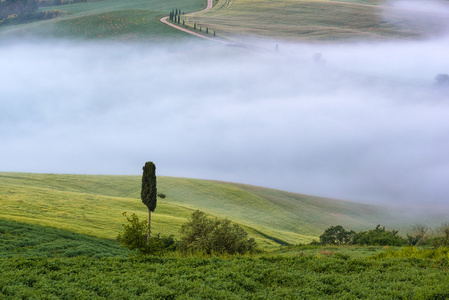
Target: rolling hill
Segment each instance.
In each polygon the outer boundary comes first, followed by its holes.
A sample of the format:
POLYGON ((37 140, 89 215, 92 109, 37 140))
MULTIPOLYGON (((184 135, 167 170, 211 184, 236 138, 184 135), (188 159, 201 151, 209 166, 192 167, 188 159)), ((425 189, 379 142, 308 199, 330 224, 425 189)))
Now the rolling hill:
MULTIPOLYGON (((205 180, 158 176, 158 192, 163 193, 168 197, 159 200, 153 219, 153 232, 179 236, 179 229, 194 210, 201 210, 212 216, 228 219, 243 226, 258 242, 262 247, 267 248, 284 244, 295 244, 307 242, 317 238, 327 227, 338 224, 350 229, 359 230, 373 227, 377 224, 391 224, 390 213, 382 207, 304 195, 248 185, 205 180)), ((41 225, 113 240, 121 230, 121 226, 125 221, 122 212, 135 213, 142 219, 146 218, 147 212, 140 199, 140 176, 61 175, 53 174, 0 173, 0 200, 2 207, 0 214, 1 219, 41 225)))
POLYGON ((265 0, 215 0, 213 8, 209 11, 199 12, 207 4, 204 0, 190 0, 181 2, 177 0, 157 1, 130 0, 125 2, 118 0, 101 0, 41 8, 40 10, 62 10, 62 15, 56 19, 11 26, 0 26, 0 37, 39 36, 65 38, 133 40, 152 42, 164 41, 168 39, 193 38, 187 34, 161 23, 160 18, 169 14, 172 9, 179 8, 186 14, 181 19, 186 22, 186 26, 192 29, 195 23, 200 27, 207 27, 211 32, 216 31, 218 36, 233 39, 240 36, 264 37, 286 40, 317 41, 346 41, 369 40, 410 39, 420 38, 442 32, 444 28, 446 15, 433 12, 423 12, 418 14, 405 8, 392 6, 392 2, 385 0, 294 0, 269 1, 265 0))
POLYGON ((433 12, 419 12, 403 7, 396 7, 392 1, 382 0, 285 0, 279 1, 257 0, 219 0, 211 11, 195 13, 186 17, 189 24, 196 23, 200 26, 207 27, 211 30, 216 30, 220 35, 230 38, 241 36, 266 37, 280 40, 321 41, 348 41, 404 39, 414 39, 445 32, 446 15, 433 12))
POLYGON ((33 37, 89 39, 111 39, 129 41, 159 42, 169 39, 181 38, 190 36, 159 22, 160 17, 168 14, 173 9, 178 8, 186 12, 198 11, 206 5, 203 0, 188 0, 181 3, 177 0, 158 1, 154 0, 131 0, 127 1, 113 0, 103 0, 101 1, 89 1, 79 3, 39 8, 44 11, 61 10, 62 14, 59 18, 17 25, 0 26, 0 38, 20 38, 33 37))

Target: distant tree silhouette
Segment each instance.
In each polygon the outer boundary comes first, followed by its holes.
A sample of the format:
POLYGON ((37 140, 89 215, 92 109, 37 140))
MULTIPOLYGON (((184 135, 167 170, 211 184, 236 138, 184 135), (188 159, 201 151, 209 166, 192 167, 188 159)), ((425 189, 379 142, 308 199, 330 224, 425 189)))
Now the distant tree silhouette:
POLYGON ((407 241, 409 245, 417 245, 420 243, 424 242, 427 238, 428 233, 430 230, 427 226, 423 225, 414 225, 412 229, 410 233, 411 234, 407 234, 407 241))
POLYGON ((447 74, 440 74, 435 77, 436 84, 437 86, 442 87, 449 87, 449 75, 447 74))
POLYGON ((21 16, 27 15, 37 11, 39 6, 39 4, 38 0, 8 0, 4 1, 0 1, 0 20, 14 14, 21 16))

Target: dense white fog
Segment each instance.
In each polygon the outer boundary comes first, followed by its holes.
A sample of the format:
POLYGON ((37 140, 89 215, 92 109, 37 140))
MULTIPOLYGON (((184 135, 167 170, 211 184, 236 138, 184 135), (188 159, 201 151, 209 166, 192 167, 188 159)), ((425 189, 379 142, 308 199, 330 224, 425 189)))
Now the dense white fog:
POLYGON ((145 161, 155 161, 159 175, 212 179, 246 183, 303 193, 371 203, 405 203, 446 204, 449 193, 449 88, 436 85, 436 75, 449 73, 449 39, 441 38, 427 41, 337 45, 280 44, 275 51, 276 42, 260 41, 254 49, 210 43, 153 45, 59 41, 3 43, 0 49, 0 171, 97 174, 140 174, 145 161))

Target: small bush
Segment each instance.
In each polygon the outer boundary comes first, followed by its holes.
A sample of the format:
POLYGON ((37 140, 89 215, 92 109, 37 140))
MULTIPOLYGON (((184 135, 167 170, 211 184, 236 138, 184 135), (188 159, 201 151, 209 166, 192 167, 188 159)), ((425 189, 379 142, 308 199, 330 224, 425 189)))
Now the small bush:
POLYGON ((172 251, 176 249, 176 245, 177 243, 173 235, 169 236, 162 236, 159 234, 151 237, 147 241, 147 236, 149 228, 147 221, 140 221, 137 215, 133 214, 129 217, 124 212, 123 215, 127 218, 128 224, 123 224, 124 232, 118 235, 117 239, 121 245, 131 250, 135 250, 142 254, 148 254, 159 255, 167 251, 172 251))
POLYGON ((242 254, 254 251, 257 245, 253 238, 247 239, 247 233, 239 225, 233 224, 228 220, 212 219, 208 218, 203 212, 195 211, 192 215, 190 221, 182 226, 181 230, 182 238, 180 242, 180 249, 184 252, 196 252, 208 254, 216 253, 221 254, 225 253, 232 254, 242 254))

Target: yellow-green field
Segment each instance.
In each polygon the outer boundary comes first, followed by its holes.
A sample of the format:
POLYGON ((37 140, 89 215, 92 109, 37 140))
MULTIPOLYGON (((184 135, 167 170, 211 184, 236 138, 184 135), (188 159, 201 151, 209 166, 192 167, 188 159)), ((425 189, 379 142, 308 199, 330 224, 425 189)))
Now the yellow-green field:
MULTIPOLYGON (((327 227, 339 224, 350 229, 366 229, 388 220, 385 210, 379 207, 336 200, 303 195, 241 184, 202 180, 158 176, 158 192, 167 195, 165 199, 159 198, 157 207, 152 219, 152 229, 154 233, 171 234, 178 236, 181 225, 186 222, 192 211, 199 209, 212 216, 229 219, 244 226, 263 248, 269 248, 284 243, 295 244, 309 242, 318 237, 327 227)), ((1 205, 0 218, 64 229, 79 233, 110 239, 115 238, 120 231, 125 220, 121 213, 135 213, 142 219, 147 218, 147 210, 140 200, 140 176, 110 176, 0 173, 0 201, 1 205)))
POLYGON ((366 40, 401 39, 417 38, 440 30, 438 23, 431 18, 423 20, 411 20, 406 17, 407 11, 387 7, 388 3, 386 0, 345 0, 341 1, 327 0, 283 0, 279 1, 261 0, 217 0, 214 8, 206 12, 196 13, 188 17, 189 25, 195 23, 199 26, 206 27, 210 30, 214 30, 222 36, 231 37, 236 35, 266 37, 278 39, 315 41, 324 40, 338 41, 343 40, 366 40))

